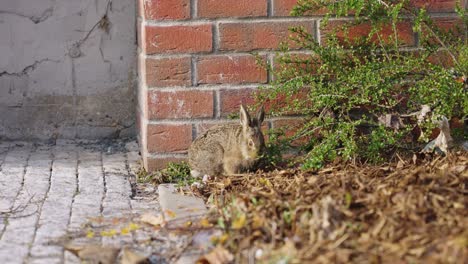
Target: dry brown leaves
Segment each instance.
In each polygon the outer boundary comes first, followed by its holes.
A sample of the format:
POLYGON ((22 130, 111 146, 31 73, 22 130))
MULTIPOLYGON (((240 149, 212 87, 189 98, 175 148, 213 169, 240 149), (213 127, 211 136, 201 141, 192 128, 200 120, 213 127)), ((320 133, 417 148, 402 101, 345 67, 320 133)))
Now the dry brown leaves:
POLYGON ((316 172, 303 172, 296 170, 286 170, 220 179, 210 183, 207 194, 216 206, 219 217, 216 222, 224 226, 225 233, 221 243, 239 260, 255 258, 267 262, 274 260, 286 260, 290 263, 322 263, 375 262, 468 263, 468 156, 466 152, 424 160, 415 157, 412 161, 404 161, 384 166, 356 166, 348 164, 333 165, 316 172))

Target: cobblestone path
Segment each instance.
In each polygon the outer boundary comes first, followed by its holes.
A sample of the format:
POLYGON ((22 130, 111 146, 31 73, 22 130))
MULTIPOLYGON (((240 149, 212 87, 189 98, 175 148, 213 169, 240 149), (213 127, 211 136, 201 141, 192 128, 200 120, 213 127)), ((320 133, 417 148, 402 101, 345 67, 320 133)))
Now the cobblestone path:
POLYGON ((78 259, 55 243, 69 231, 77 229, 91 217, 118 217, 128 214, 157 209, 159 205, 156 199, 136 199, 132 193, 133 172, 138 168, 139 156, 135 142, 125 143, 101 144, 97 145, 68 142, 60 142, 54 145, 42 145, 19 142, 0 142, 0 263, 79 263, 78 259))

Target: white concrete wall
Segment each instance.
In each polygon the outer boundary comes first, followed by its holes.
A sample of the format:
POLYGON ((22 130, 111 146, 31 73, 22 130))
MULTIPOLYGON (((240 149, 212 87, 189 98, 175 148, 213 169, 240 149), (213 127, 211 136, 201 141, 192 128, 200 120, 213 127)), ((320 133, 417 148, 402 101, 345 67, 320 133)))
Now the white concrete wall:
POLYGON ((136 46, 135 1, 131 0, 0 0, 0 139, 21 139, 96 138, 133 136, 135 128, 136 46))

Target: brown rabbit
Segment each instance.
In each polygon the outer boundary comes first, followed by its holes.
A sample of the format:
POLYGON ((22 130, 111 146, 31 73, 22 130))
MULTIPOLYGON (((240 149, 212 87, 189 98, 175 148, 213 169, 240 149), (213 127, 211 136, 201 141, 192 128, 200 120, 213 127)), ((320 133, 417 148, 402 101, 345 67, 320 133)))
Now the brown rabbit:
POLYGON ((263 107, 256 113, 256 117, 252 118, 242 104, 240 107, 240 124, 229 124, 219 125, 209 129, 195 140, 191 145, 188 152, 191 175, 195 177, 225 175, 230 175, 242 173, 254 167, 265 147, 264 138, 261 130, 261 126, 265 115, 263 107))

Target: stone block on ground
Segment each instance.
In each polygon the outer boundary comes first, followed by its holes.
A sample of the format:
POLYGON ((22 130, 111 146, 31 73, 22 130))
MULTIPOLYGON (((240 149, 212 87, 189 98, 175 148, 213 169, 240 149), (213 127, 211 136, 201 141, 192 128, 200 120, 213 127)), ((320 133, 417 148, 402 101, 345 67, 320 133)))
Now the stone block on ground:
POLYGON ((162 184, 158 186, 159 197, 161 206, 164 216, 164 218, 168 225, 172 226, 185 225, 186 221, 191 221, 199 219, 205 215, 206 215, 207 211, 204 201, 200 198, 192 196, 183 195, 176 192, 176 188, 174 184, 162 184))

